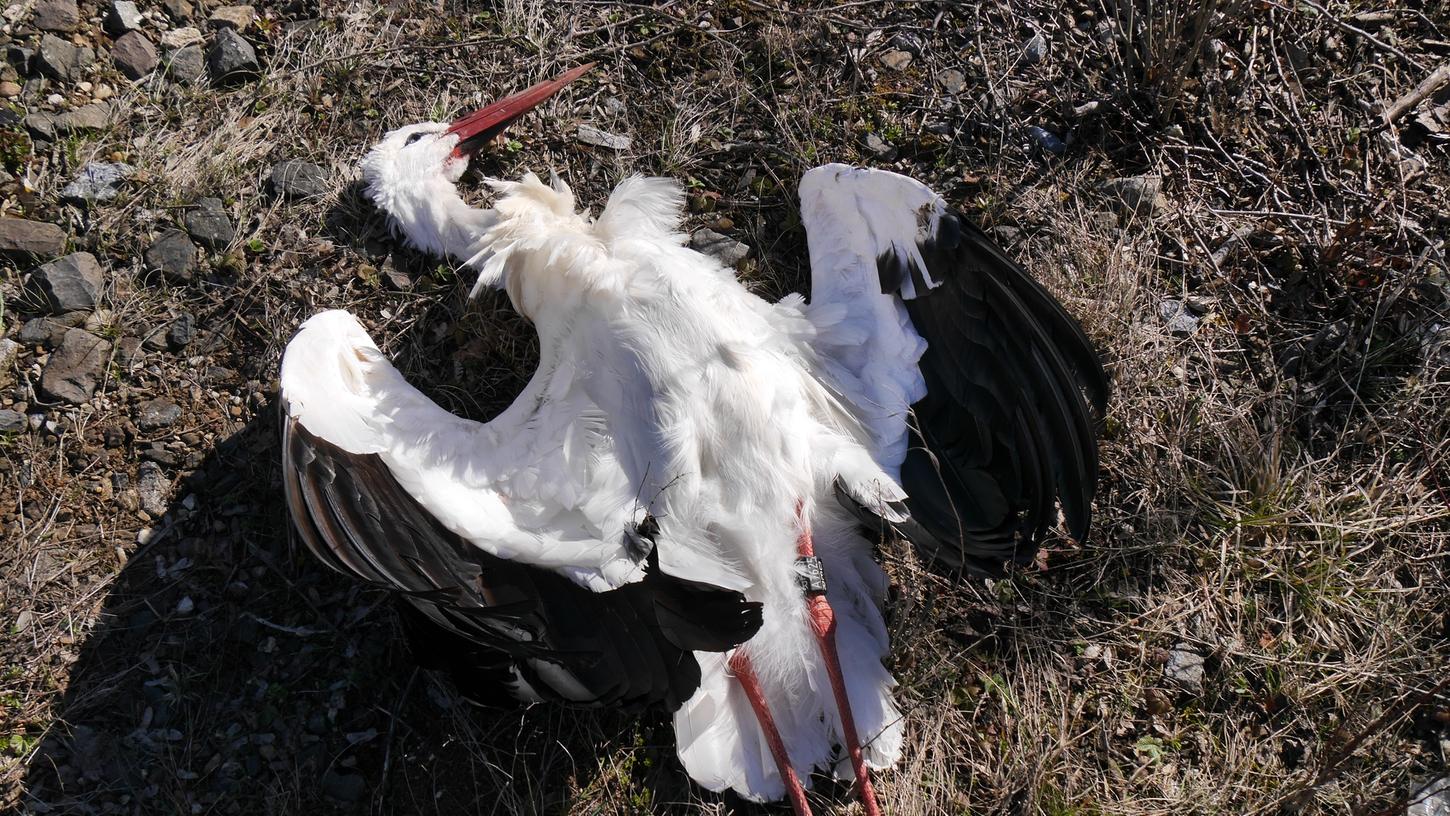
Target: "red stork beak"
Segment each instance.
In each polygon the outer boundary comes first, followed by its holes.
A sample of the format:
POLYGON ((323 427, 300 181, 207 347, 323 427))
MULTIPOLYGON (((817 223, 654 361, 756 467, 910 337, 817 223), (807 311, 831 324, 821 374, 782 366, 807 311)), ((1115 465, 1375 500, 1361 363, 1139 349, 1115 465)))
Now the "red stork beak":
POLYGON ((453 121, 445 133, 458 135, 459 139, 453 155, 460 158, 470 156, 479 148, 498 135, 510 124, 521 116, 547 99, 596 65, 592 62, 567 71, 551 80, 541 82, 523 91, 500 100, 453 121))

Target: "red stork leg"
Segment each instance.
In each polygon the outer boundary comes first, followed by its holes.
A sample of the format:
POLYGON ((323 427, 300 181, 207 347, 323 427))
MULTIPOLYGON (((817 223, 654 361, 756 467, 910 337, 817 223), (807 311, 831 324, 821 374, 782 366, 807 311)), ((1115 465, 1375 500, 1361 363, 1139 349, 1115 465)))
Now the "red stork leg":
MULTIPOLYGON (((806 595, 809 620, 821 650, 841 722, 849 758, 858 787, 858 794, 868 816, 880 816, 880 810, 863 756, 843 678, 836 642, 836 622, 834 612, 827 599, 823 588, 810 587, 806 595)), ((798 503, 796 511, 802 527, 797 540, 798 558, 815 559, 811 532, 802 515, 802 506, 798 503)))
POLYGON ((812 816, 800 780, 791 764, 781 736, 770 712, 763 692, 748 655, 738 648, 729 659, 729 667, 742 687, 761 727, 780 774, 786 786, 788 796, 796 816, 812 816))

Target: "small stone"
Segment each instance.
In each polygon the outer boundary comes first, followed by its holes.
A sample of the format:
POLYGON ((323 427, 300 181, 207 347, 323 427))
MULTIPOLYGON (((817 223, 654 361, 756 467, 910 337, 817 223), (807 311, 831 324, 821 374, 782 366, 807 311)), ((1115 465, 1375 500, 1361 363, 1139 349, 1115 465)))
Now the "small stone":
POLYGON ((208 54, 208 64, 213 80, 218 82, 242 78, 256 74, 260 68, 254 48, 233 28, 222 28, 217 33, 216 38, 208 54))
POLYGON ((897 71, 901 71, 910 66, 913 60, 913 56, 911 52, 904 50, 892 50, 884 53, 881 57, 882 64, 891 69, 897 71))
POLYGON ((35 54, 34 49, 25 47, 21 45, 12 43, 6 46, 6 60, 20 75, 27 76, 31 75, 35 68, 34 62, 35 54))
POLYGON ((65 334, 60 346, 52 353, 41 375, 40 390, 49 399, 75 404, 84 403, 92 397, 102 375, 111 351, 111 344, 106 341, 80 329, 70 329, 65 334))
POLYGON ((173 20, 180 21, 186 21, 192 19, 194 12, 194 8, 192 4, 189 0, 163 0, 162 5, 166 12, 173 20))
POLYGON ((87 131, 103 130, 112 126, 114 110, 108 102, 93 102, 54 117, 53 126, 56 133, 64 135, 79 133, 87 131))
POLYGON ((961 71, 954 69, 947 69, 938 73, 936 79, 946 93, 953 95, 961 93, 966 88, 966 82, 965 77, 961 71))
POLYGON ((167 76, 174 81, 186 84, 194 84, 204 79, 206 68, 205 57, 203 51, 199 45, 191 45, 176 50, 170 53, 166 59, 166 66, 167 76))
POLYGON ((183 460, 179 455, 169 450, 159 442, 153 442, 151 445, 141 450, 140 455, 143 460, 154 462, 166 467, 175 468, 180 466, 183 460))
POLYGON ((193 600, 190 596, 184 596, 177 604, 176 610, 179 615, 189 615, 195 610, 195 604, 193 600))
POLYGON ((141 502, 141 508, 154 518, 159 518, 165 515, 172 490, 171 482, 156 462, 144 461, 138 464, 136 486, 141 502))
POLYGON ((1186 644, 1181 643, 1174 646, 1170 653, 1164 670, 1166 677, 1195 691, 1201 689, 1205 673, 1203 657, 1195 652, 1186 644))
POLYGON ((124 163, 96 162, 88 162, 74 180, 60 191, 62 199, 78 203, 87 203, 114 199, 119 193, 121 184, 134 173, 134 168, 124 163))
POLYGON ((104 284, 103 270, 95 257, 88 252, 78 252, 58 259, 41 266, 31 272, 29 283, 31 289, 47 307, 52 315, 76 311, 90 311, 98 305, 104 284))
POLYGON ((281 162, 272 168, 270 174, 271 185, 274 192, 284 198, 294 200, 319 197, 325 194, 328 188, 328 174, 324 169, 313 163, 298 159, 292 159, 281 162))
POLYGON ((52 34, 46 34, 41 39, 37 59, 41 72, 54 79, 68 81, 78 77, 82 71, 94 62, 94 50, 89 47, 76 45, 52 34))
POLYGON ((1126 217, 1151 215, 1166 206, 1166 201, 1161 192, 1161 177, 1148 175, 1110 179, 1099 186, 1099 190, 1104 197, 1117 208, 1120 215, 1126 217))
POLYGON ((18 359, 21 348, 20 344, 14 340, 7 338, 0 338, 0 386, 7 385, 12 381, 14 367, 18 359))
POLYGON ((115 40, 112 50, 112 57, 118 69, 129 78, 134 80, 139 79, 149 74, 156 68, 160 61, 156 48, 146 36, 138 31, 132 31, 115 40))
POLYGON ((161 272, 166 278, 174 282, 187 282, 193 278, 197 263, 197 249, 185 232, 178 230, 171 230, 162 235, 145 251, 143 258, 147 268, 161 272))
POLYGON ((25 322, 18 335, 19 341, 29 347, 41 346, 47 348, 53 348, 59 345, 63 341, 65 334, 71 327, 60 321, 50 318, 35 318, 25 322))
POLYGON ((188 312, 183 312, 169 327, 166 338, 168 347, 177 351, 183 349, 193 341, 195 334, 195 316, 188 312))
POLYGON ((896 148, 883 140, 880 136, 873 132, 866 135, 862 143, 868 151, 876 158, 887 162, 896 156, 896 148))
POLYGON ((28 420, 25 414, 12 410, 0 410, 0 434, 5 434, 18 433, 24 431, 28 425, 28 420))
POLYGON ((145 20, 136 3, 131 0, 112 0, 105 22, 106 30, 116 36, 141 29, 145 20))
POLYGON ((53 224, 16 218, 0 218, 0 254, 13 261, 23 263, 33 258, 53 258, 64 250, 67 238, 66 231, 53 224))
POLYGON ((213 29, 228 27, 244 32, 250 25, 255 17, 254 7, 250 5, 223 6, 214 10, 207 20, 213 29))
POLYGON ((1048 55, 1048 43, 1041 31, 1037 31, 1031 39, 1025 44, 1022 58, 1024 63, 1031 65, 1041 62, 1048 55))
POLYGON ((1027 135, 1037 146, 1049 153, 1059 155, 1067 151, 1067 145, 1056 135, 1038 126, 1028 126, 1026 130, 1027 135))
POLYGON ((194 27, 187 26, 170 30, 161 35, 161 44, 168 49, 179 49, 195 45, 201 45, 204 41, 204 37, 201 31, 194 27))
POLYGON ((22 93, 22 88, 19 84, 12 81, 0 81, 0 97, 9 98, 13 98, 18 96, 22 93))
POLYGON ((690 239, 691 247, 698 251, 716 258, 727 267, 732 267, 748 256, 751 248, 747 245, 710 229, 702 229, 695 232, 690 239))
POLYGON ((1159 305, 1160 317, 1164 320, 1167 330, 1176 335, 1187 335, 1193 333, 1199 325, 1199 319, 1182 301, 1174 299, 1163 299, 1159 305))
POLYGON ((35 5, 33 22, 36 27, 42 30, 60 32, 71 32, 76 30, 80 23, 80 12, 76 0, 40 0, 35 5))
POLYGON ((583 143, 621 151, 628 150, 632 147, 632 140, 629 136, 611 133, 590 125, 580 124, 577 129, 577 139, 583 143))
POLYGON ((136 426, 143 431, 152 431, 172 425, 180 418, 182 412, 180 407, 169 400, 162 398, 158 398, 141 402, 136 408, 136 426))
POLYGON ((193 239, 212 249, 222 248, 231 243, 235 236, 234 228, 221 200, 216 198, 201 198, 184 214, 184 222, 187 230, 193 239))

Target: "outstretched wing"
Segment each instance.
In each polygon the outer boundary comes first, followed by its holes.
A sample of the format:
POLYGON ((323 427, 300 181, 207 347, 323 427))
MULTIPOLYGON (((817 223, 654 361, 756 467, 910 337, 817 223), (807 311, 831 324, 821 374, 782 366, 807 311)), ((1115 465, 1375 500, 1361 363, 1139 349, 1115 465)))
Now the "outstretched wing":
POLYGON ((999 574, 1004 562, 1029 563, 1060 508, 1069 534, 1081 540, 1088 530, 1098 467, 1095 423, 1104 410, 1109 387, 1100 360, 1078 324, 1047 291, 978 229, 923 184, 899 174, 832 164, 807 172, 799 187, 813 270, 810 316, 818 331, 816 348, 828 377, 855 407, 872 436, 878 461, 908 492, 904 507, 875 507, 855 485, 840 484, 840 497, 866 520, 894 527, 932 558, 982 574, 999 574))
POLYGON ((288 505, 303 542, 333 569, 398 593, 408 608, 407 622, 421 663, 454 671, 466 690, 502 683, 519 697, 585 704, 666 704, 673 709, 693 692, 700 679, 692 650, 722 650, 748 639, 759 625, 759 609, 735 593, 667 576, 656 565, 648 520, 638 516, 603 429, 554 361, 547 361, 514 406, 486 425, 451 416, 406 383, 349 314, 329 311, 308 321, 289 345, 282 368, 283 469, 288 505))

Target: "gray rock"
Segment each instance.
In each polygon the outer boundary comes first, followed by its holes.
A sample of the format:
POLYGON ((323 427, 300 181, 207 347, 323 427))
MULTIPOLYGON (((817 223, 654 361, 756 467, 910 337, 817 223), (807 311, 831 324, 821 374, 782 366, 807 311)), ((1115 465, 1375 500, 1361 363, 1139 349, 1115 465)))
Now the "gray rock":
POLYGON ((32 291, 45 304, 52 315, 76 311, 91 311, 98 305, 104 284, 104 273, 96 258, 88 252, 77 252, 40 266, 31 272, 29 284, 32 291))
POLYGON ((222 200, 215 198, 201 198, 184 214, 184 222, 187 230, 191 237, 200 243, 211 248, 221 248, 231 243, 235 236, 235 230, 226 212, 222 200))
POLYGON ((1181 301, 1174 299, 1163 299, 1159 305, 1160 317, 1164 320, 1166 327, 1172 334, 1185 335, 1193 333, 1199 325, 1199 318, 1181 301))
POLYGON ((1186 644, 1181 643, 1174 646, 1170 653, 1164 671, 1167 678, 1195 691, 1201 689, 1205 673, 1203 656, 1195 652, 1186 644))
POLYGON ((194 14, 193 6, 190 0, 162 0, 162 6, 170 17, 174 20, 180 22, 190 20, 194 14))
POLYGON ((53 258, 64 250, 67 238, 66 231, 53 224, 16 218, 0 218, 0 255, 21 264, 33 258, 53 258))
POLYGON ((137 467, 136 489, 140 498, 141 508, 154 518, 160 518, 166 514, 172 490, 171 481, 154 461, 143 461, 137 467))
POLYGON ((144 253, 143 259, 147 268, 160 272, 168 279, 174 282, 186 282, 193 279, 197 263, 197 249, 185 232, 178 230, 171 230, 159 237, 144 253))
POLYGON ((161 36, 161 44, 168 49, 178 49, 193 45, 201 45, 204 41, 204 36, 200 30, 191 26, 184 26, 164 32, 161 36))
POLYGON ((177 49, 168 54, 166 61, 167 76, 174 81, 186 84, 196 84, 205 78, 206 64, 204 53, 199 45, 191 45, 177 49))
POLYGON ((25 414, 12 410, 0 410, 0 434, 20 433, 26 429, 28 425, 28 420, 25 414))
MULTIPOLYGON (((1405 812, 1405 816, 1450 816, 1450 774, 1439 778, 1425 781, 1421 783, 1412 783, 1411 788, 1410 803, 1405 812)), ((1446 743, 1442 737, 1441 745, 1443 750, 1446 743)))
POLYGON ((167 332, 166 340, 169 347, 174 350, 181 350, 190 344, 195 336, 195 316, 188 312, 184 312, 172 323, 167 332))
POLYGON ((251 45, 233 28, 222 28, 217 33, 216 38, 208 54, 208 64, 213 80, 219 82, 245 78, 256 74, 260 68, 255 51, 251 45))
POLYGON ((93 48, 80 46, 50 34, 42 36, 36 59, 42 73, 54 79, 68 81, 79 78, 82 72, 94 62, 95 54, 93 48))
POLYGON ((880 58, 883 65, 895 71, 900 71, 904 70, 910 66, 913 60, 913 56, 911 52, 904 50, 892 50, 884 53, 880 58))
POLYGON ((621 151, 628 150, 632 147, 632 140, 629 136, 611 133, 590 125, 580 124, 577 129, 577 139, 583 143, 621 151))
POLYGON ((273 191, 281 197, 294 200, 318 197, 324 195, 328 189, 328 174, 323 168, 313 163, 298 159, 290 159, 275 165, 270 171, 270 180, 273 191))
POLYGON ((40 392, 49 399, 74 404, 83 403, 92 397, 102 376, 111 351, 111 343, 81 329, 71 329, 66 332, 60 345, 51 355, 42 373, 40 384, 40 392))
POLYGON ((863 140, 863 145, 875 158, 885 161, 893 160, 897 153, 896 148, 885 141, 878 135, 874 132, 866 134, 863 140))
POLYGON ((61 190, 62 199, 79 203, 87 203, 114 199, 120 191, 121 184, 134 173, 134 168, 124 163, 90 162, 84 165, 74 180, 61 190))
POLYGON ((136 3, 131 0, 112 0, 105 22, 106 30, 113 35, 118 36, 132 31, 136 31, 142 28, 144 19, 136 3))
POLYGON ((13 369, 18 359, 21 347, 16 341, 8 338, 0 338, 0 385, 7 385, 12 378, 13 369))
POLYGON ((58 135, 66 135, 109 128, 113 123, 113 109, 108 102, 94 102, 54 116, 53 121, 54 132, 58 135))
POLYGON ((149 74, 156 68, 160 61, 156 48, 146 36, 138 31, 132 31, 118 38, 112 47, 112 57, 118 69, 131 80, 139 79, 149 74))
POLYGON ((22 326, 18 336, 19 341, 28 346, 42 346, 48 348, 53 348, 59 345, 63 340, 66 332, 72 328, 63 322, 50 318, 43 317, 30 319, 22 326))
POLYGON ((1164 207, 1167 203, 1161 192, 1161 177, 1146 175, 1140 176, 1115 178, 1105 182, 1098 188, 1102 195, 1116 208, 1120 215, 1126 217, 1151 215, 1164 207))
POLYGON ((751 247, 727 236, 709 229, 701 229, 693 234, 690 241, 692 248, 716 258, 721 261, 724 265, 732 267, 748 256, 751 247))
POLYGON ((954 69, 947 69, 938 73, 936 79, 946 93, 954 95, 961 93, 966 88, 966 82, 965 77, 961 71, 954 69))
POLYGON ((42 31, 71 32, 76 30, 80 23, 80 12, 76 0, 39 0, 34 7, 33 24, 42 31))
POLYGON ((1028 126, 1025 131, 1034 144, 1049 153, 1059 155, 1065 152, 1067 148, 1066 144, 1056 135, 1038 126, 1028 126))
POLYGON ((46 112, 39 112, 28 113, 23 122, 34 141, 51 141, 55 139, 54 115, 46 112))
POLYGON ((1025 44, 1022 57, 1023 62, 1029 65, 1033 65, 1042 61, 1048 55, 1048 43, 1041 31, 1037 31, 1031 39, 1025 44))
POLYGON ((182 464, 183 460, 182 456, 175 452, 168 449, 159 442, 155 442, 140 451, 140 455, 143 460, 157 463, 164 466, 173 468, 178 467, 182 464))
POLYGON ((159 398, 141 402, 136 408, 136 426, 143 431, 151 431, 172 425, 180 418, 182 411, 175 403, 163 398, 159 398))

